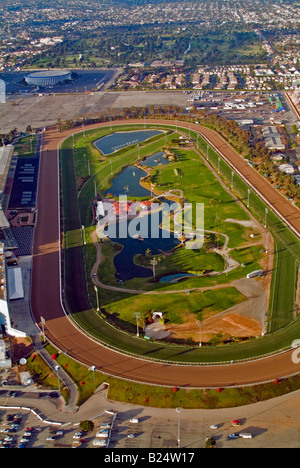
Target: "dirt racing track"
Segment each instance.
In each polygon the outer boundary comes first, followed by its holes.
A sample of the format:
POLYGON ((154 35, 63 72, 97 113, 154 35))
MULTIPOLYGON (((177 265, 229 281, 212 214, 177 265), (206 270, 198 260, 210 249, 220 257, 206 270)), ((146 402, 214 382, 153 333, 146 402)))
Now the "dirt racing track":
MULTIPOLYGON (((260 359, 226 365, 181 365, 164 362, 157 362, 125 354, 106 347, 82 332, 68 316, 62 304, 60 280, 61 276, 60 247, 59 172, 58 149, 60 142, 76 131, 72 130, 57 134, 56 128, 50 128, 44 134, 39 177, 38 200, 38 215, 34 241, 31 304, 32 313, 37 324, 41 327, 41 316, 46 320, 45 332, 49 340, 60 350, 87 366, 96 366, 96 369, 106 374, 140 382, 167 386, 190 387, 215 387, 236 386, 269 381, 300 372, 300 365, 293 363, 291 356, 293 350, 260 359)), ((264 199, 290 226, 293 231, 300 237, 300 220, 299 211, 278 193, 253 169, 216 133, 199 125, 180 123, 180 127, 186 127, 196 131, 203 136, 240 175, 248 180, 249 185, 258 192, 264 199)), ((89 310, 90 305, 84 293, 79 299, 81 310, 89 310)), ((173 125, 170 121, 147 120, 148 124, 173 125)), ((141 124, 141 121, 131 120, 131 124, 141 124)), ((125 124, 125 121, 115 121, 115 125, 125 124)), ((76 272, 74 272, 74 288, 76 283, 76 272)), ((94 125, 94 128, 110 124, 94 125)))

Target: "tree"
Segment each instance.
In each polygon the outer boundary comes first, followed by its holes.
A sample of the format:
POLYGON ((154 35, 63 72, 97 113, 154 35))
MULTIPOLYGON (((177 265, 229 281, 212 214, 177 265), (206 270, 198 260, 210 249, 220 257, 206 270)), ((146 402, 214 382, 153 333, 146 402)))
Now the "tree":
POLYGON ((80 428, 82 431, 89 432, 93 431, 94 427, 94 423, 92 421, 88 420, 85 420, 80 422, 80 428))
POLYGON ((205 444, 206 448, 214 448, 216 444, 216 442, 214 438, 212 437, 208 437, 207 439, 206 437, 206 442, 205 444))

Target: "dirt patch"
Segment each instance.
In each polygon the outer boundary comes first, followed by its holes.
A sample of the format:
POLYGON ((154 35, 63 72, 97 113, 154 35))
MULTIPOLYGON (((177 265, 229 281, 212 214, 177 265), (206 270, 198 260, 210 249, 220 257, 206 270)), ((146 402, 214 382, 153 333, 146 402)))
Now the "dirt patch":
POLYGON ((246 317, 236 313, 230 313, 230 314, 210 320, 209 323, 204 323, 203 330, 203 335, 211 337, 220 334, 224 337, 237 337, 241 338, 254 336, 258 336, 261 332, 261 324, 257 320, 246 317))
POLYGON ((184 323, 180 324, 165 324, 165 328, 170 334, 169 340, 176 339, 184 340, 191 339, 195 342, 199 342, 200 331, 199 326, 196 319, 194 314, 186 314, 184 323))
MULTIPOLYGON (((218 315, 206 321, 202 322, 201 327, 201 340, 203 343, 209 341, 217 335, 221 335, 224 339, 232 337, 245 338, 255 336, 259 336, 261 333, 261 323, 254 319, 235 313, 229 313, 221 317, 218 315)), ((191 339, 197 343, 200 339, 200 328, 193 315, 190 317, 186 317, 186 322, 178 325, 174 324, 166 326, 167 331, 171 333, 170 339, 182 339, 186 340, 191 339)))

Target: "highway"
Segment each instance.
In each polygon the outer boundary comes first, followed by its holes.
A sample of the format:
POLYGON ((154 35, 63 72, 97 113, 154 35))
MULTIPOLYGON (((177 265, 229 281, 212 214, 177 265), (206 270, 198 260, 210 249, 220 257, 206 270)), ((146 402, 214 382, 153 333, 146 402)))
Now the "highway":
MULTIPOLYGON (((34 242, 31 305, 33 315, 37 323, 41 327, 41 316, 46 320, 45 332, 49 340, 59 349, 80 362, 88 366, 94 365, 101 372, 129 380, 167 386, 190 387, 215 387, 236 386, 269 381, 300 372, 300 366, 293 363, 291 357, 291 351, 253 361, 217 366, 177 365, 155 362, 137 357, 125 355, 120 352, 107 348, 81 332, 70 319, 62 306, 60 278, 61 274, 60 255, 59 171, 58 160, 58 147, 61 141, 77 131, 83 131, 75 129, 57 133, 56 127, 49 129, 44 133, 40 167, 38 195, 38 214, 34 242)), ((237 172, 247 180, 291 227, 300 238, 300 222, 299 211, 274 189, 253 169, 219 136, 214 132, 198 125, 180 122, 179 126, 189 128, 198 132, 226 159, 237 172)), ((171 121, 147 120, 147 124, 168 125, 176 125, 171 121)), ((90 308, 84 293, 80 307, 90 308)), ((127 121, 115 121, 113 125, 128 124, 127 121)), ((144 122, 131 120, 132 124, 144 124, 144 122)), ((94 128, 112 124, 93 125, 94 128)), ((86 125, 85 130, 93 127, 86 125)))

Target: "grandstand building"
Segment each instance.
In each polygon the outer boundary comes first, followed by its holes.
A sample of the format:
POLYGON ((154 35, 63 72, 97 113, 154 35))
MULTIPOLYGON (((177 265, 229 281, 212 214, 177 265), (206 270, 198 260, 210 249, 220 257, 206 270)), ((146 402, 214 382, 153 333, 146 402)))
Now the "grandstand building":
POLYGON ((4 146, 0 147, 0 229, 9 227, 9 223, 5 215, 6 203, 7 201, 5 195, 5 187, 13 154, 13 145, 4 146))
POLYGON ((56 85, 65 81, 69 81, 72 79, 70 71, 66 70, 49 70, 45 71, 35 72, 25 76, 25 80, 28 85, 32 85, 40 87, 52 86, 56 85))

